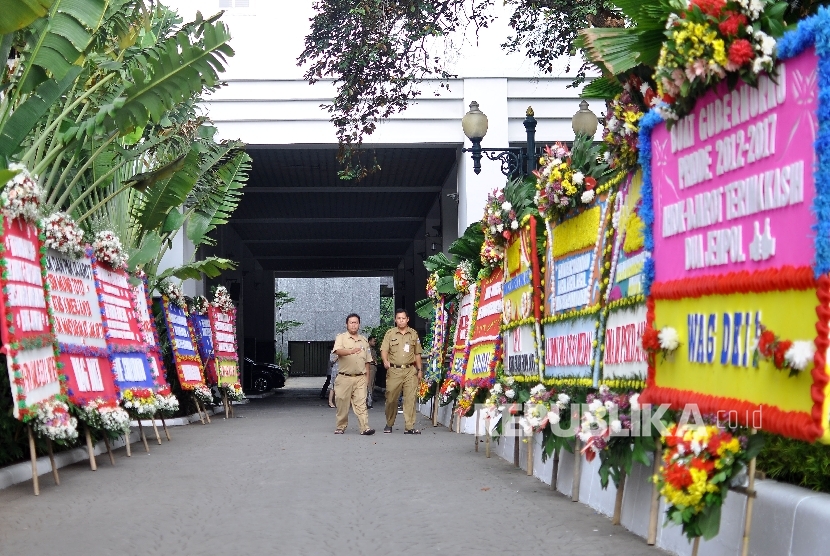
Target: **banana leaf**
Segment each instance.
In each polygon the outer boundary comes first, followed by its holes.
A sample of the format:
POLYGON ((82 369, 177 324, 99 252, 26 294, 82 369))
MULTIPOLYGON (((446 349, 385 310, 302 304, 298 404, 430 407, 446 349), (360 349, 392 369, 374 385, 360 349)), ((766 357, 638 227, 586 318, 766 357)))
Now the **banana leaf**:
POLYGON ((235 268, 237 263, 231 260, 211 256, 204 260, 186 264, 178 267, 170 268, 157 275, 156 280, 160 282, 167 278, 174 277, 182 280, 191 279, 201 279, 203 274, 209 278, 213 278, 218 277, 222 270, 231 270, 235 268))
POLYGON ((2 12, 2 16, 0 16, 0 34, 8 34, 23 28, 29 25, 37 19, 46 15, 53 0, 4 0, 2 12))
POLYGON ((60 82, 75 67, 83 63, 84 55, 92 42, 94 36, 103 23, 108 0, 54 0, 51 4, 49 17, 43 17, 34 21, 28 29, 26 45, 22 52, 26 66, 18 85, 19 91, 25 93, 32 90, 49 75, 60 82))
POLYGON ((229 160, 218 167, 215 171, 216 184, 195 208, 187 224, 186 233, 188 238, 197 246, 205 242, 208 234, 218 226, 227 223, 240 202, 250 169, 251 158, 246 152, 240 151, 229 160))

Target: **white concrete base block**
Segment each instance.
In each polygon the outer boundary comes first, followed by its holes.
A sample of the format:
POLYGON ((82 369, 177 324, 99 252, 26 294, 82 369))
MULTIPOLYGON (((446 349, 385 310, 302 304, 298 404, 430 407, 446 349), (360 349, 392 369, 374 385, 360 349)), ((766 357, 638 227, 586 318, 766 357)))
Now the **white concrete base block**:
MULTIPOLYGON (((760 480, 756 482, 757 497, 754 505, 750 549, 751 556, 823 556, 827 554, 830 541, 830 494, 818 493, 799 487, 770 480, 760 480)), ((652 468, 635 462, 630 476, 626 479, 621 518, 622 526, 643 538, 647 536, 652 490, 652 468)), ((709 556, 733 556, 740 555, 747 497, 737 492, 729 492, 722 509, 720 534, 712 540, 701 542, 700 553, 709 556)), ((579 501, 610 518, 613 514, 616 491, 612 480, 606 489, 602 489, 598 472, 599 458, 589 463, 583 457, 579 501)), ((657 546, 679 556, 691 556, 692 545, 682 533, 682 527, 673 525, 663 526, 665 519, 665 503, 661 498, 659 512, 657 546)), ((566 451, 560 453, 556 490, 570 498, 573 483, 574 455, 566 451)), ((533 476, 548 485, 551 483, 553 456, 542 462, 542 434, 533 434, 534 465, 533 476)), ((491 453, 513 463, 513 449, 515 437, 503 436, 491 444, 491 453)), ((520 467, 526 470, 528 443, 520 441, 520 467)), ((462 432, 475 433, 474 418, 462 420, 462 432)))

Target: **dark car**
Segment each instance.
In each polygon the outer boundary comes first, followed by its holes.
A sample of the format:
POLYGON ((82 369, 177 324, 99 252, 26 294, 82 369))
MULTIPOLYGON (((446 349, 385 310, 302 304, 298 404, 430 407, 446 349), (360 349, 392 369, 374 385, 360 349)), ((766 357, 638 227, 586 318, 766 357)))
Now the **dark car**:
POLYGON ((282 388, 285 384, 285 374, 282 368, 276 364, 270 363, 256 362, 246 356, 245 361, 245 371, 250 374, 251 378, 252 391, 256 393, 263 393, 275 388, 282 388))

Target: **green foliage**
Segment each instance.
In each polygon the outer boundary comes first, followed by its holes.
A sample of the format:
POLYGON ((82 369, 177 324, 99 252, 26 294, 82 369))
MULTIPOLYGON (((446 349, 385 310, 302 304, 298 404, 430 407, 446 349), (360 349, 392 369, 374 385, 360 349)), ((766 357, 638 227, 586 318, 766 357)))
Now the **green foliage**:
POLYGON ((185 264, 178 267, 171 268, 164 271, 156 276, 156 283, 160 282, 170 277, 174 277, 183 280, 189 279, 200 280, 203 274, 209 278, 215 278, 220 275, 222 270, 231 270, 236 268, 236 263, 230 260, 211 256, 203 260, 185 264))
POLYGON ((446 69, 446 60, 434 54, 436 44, 449 34, 472 24, 477 28, 486 27, 489 17, 487 8, 491 0, 404 0, 393 2, 382 0, 319 0, 313 4, 316 12, 297 63, 308 66, 303 77, 311 83, 330 78, 334 80, 337 89, 333 102, 321 105, 329 114, 341 146, 339 158, 345 166, 341 176, 359 179, 377 169, 375 164, 367 163, 354 155, 365 137, 374 133, 378 120, 405 110, 408 102, 420 95, 419 83, 426 78, 437 78, 446 81, 454 76, 446 69))
POLYGON ((2 18, 0 16, 0 35, 14 32, 27 26, 37 19, 46 15, 53 0, 8 0, 4 2, 2 18))
POLYGON ((241 200, 243 189, 247 181, 251 159, 249 155, 243 151, 236 151, 231 158, 217 166, 214 173, 216 184, 194 210, 189 219, 186 232, 189 239, 196 245, 204 243, 208 234, 220 225, 226 224, 241 200))
POLYGON ((212 24, 206 22, 196 26, 196 39, 202 39, 198 42, 191 37, 190 28, 181 31, 150 50, 147 55, 139 55, 131 72, 132 81, 116 100, 123 104, 111 115, 107 107, 103 107, 93 121, 103 118, 105 124, 115 125, 123 134, 151 122, 159 122, 166 112, 207 88, 215 88, 219 83, 217 72, 223 71, 226 57, 233 56, 234 52, 229 45, 230 35, 224 24, 220 22, 212 24))
MULTIPOLYGON (((504 0, 505 4, 514 8, 509 23, 515 34, 509 37, 501 46, 509 52, 517 52, 524 50, 527 57, 532 60, 541 72, 549 74, 554 72, 554 61, 576 54, 575 42, 579 30, 590 27, 622 27, 623 19, 614 10, 614 2, 607 0, 583 0, 577 3, 570 0, 504 0)), ((583 82, 591 65, 584 61, 576 73, 573 83, 574 87, 583 82)), ((565 70, 570 72, 570 64, 565 70)))
POLYGON ((49 11, 49 17, 36 19, 25 31, 25 47, 21 49, 28 62, 15 92, 15 97, 30 91, 49 75, 60 81, 75 68, 89 47, 94 35, 102 24, 107 5, 107 0, 54 0, 49 11))
POLYGON ((764 436, 766 441, 758 456, 757 463, 758 469, 763 471, 771 478, 784 482, 799 485, 815 491, 830 493, 830 446, 822 444, 813 444, 766 433, 759 433, 764 436))

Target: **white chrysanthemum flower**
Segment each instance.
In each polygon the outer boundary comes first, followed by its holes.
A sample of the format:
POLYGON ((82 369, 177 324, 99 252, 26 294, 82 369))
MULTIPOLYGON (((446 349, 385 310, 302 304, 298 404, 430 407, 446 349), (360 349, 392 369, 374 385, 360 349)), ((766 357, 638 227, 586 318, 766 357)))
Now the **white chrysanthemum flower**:
POLYGON ((572 179, 573 183, 579 185, 583 184, 584 178, 584 174, 580 171, 578 171, 573 174, 572 179))
POLYGON ((567 405, 570 401, 570 397, 566 394, 561 392, 558 396, 558 400, 560 404, 567 405))
POLYGON ((581 198, 581 202, 584 204, 588 204, 592 202, 594 200, 595 194, 594 190, 587 190, 582 193, 581 198))
POLYGON ((609 411, 617 407, 617 404, 610 400, 606 400, 608 401, 604 402, 604 407, 609 411))
POLYGON ((588 407, 590 411, 596 413, 599 409, 603 407, 603 403, 598 399, 594 400, 588 404, 588 407))
POLYGON ((516 230, 519 228, 519 224, 517 220, 513 220, 510 225, 510 227, 512 230, 516 230))
POLYGON ((515 390, 511 388, 505 391, 505 397, 512 399, 515 397, 515 390))
POLYGON ((815 343, 808 341, 794 341, 791 347, 785 353, 784 358, 791 368, 795 370, 802 371, 812 362, 815 354, 815 343))
POLYGON ((508 211, 512 209, 512 205, 510 202, 506 201, 502 203, 501 207, 504 211, 508 211))
POLYGON ((583 415, 583 428, 584 428, 586 424, 590 425, 596 422, 596 419, 593 414, 589 412, 585 412, 583 415))
POLYGON ((610 393, 610 389, 607 385, 603 384, 598 388, 599 395, 604 396, 610 393))
POLYGON ((619 433, 622 429, 622 425, 621 421, 617 420, 613 420, 610 424, 610 428, 613 434, 614 433, 619 433))
POLYGON ((538 395, 543 393, 546 391, 546 387, 542 384, 537 384, 537 385, 532 388, 531 387, 530 393, 531 395, 538 396, 538 395))
POLYGON ((640 408, 639 401, 638 403, 639 397, 639 393, 636 393, 630 397, 629 400, 630 405, 632 410, 639 410, 640 408))
POLYGON ((511 376, 505 378, 505 382, 508 386, 512 386, 515 382, 515 378, 511 376))
POLYGON ((504 229, 504 228, 503 224, 498 224, 496 227, 497 232, 501 233, 504 229))
POLYGON ((557 424, 560 422, 561 418, 558 412, 554 411, 549 411, 546 416, 550 424, 553 425, 557 424))
POLYGON ((501 385, 502 384, 496 383, 493 387, 492 391, 497 394, 498 394, 502 393, 503 389, 501 385))
POLYGON ((491 225, 490 227, 490 231, 492 234, 496 234, 497 233, 497 229, 495 225, 491 225))
POLYGON ((674 351, 679 345, 679 336, 677 330, 671 327, 663 327, 658 334, 661 349, 668 351, 674 351))

